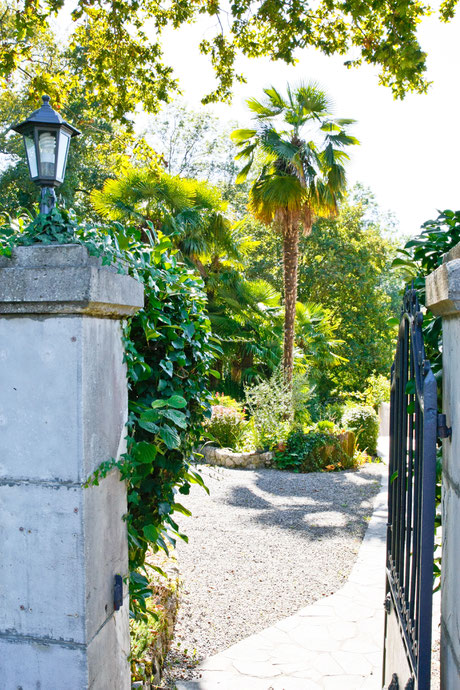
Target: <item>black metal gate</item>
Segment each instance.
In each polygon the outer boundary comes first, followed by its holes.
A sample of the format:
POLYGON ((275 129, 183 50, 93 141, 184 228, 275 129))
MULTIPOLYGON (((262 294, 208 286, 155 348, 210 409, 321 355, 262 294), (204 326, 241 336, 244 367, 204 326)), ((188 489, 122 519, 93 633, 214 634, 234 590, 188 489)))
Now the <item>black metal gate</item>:
POLYGON ((437 385, 429 363, 425 358, 422 328, 423 316, 420 309, 416 293, 413 289, 405 293, 395 359, 392 369, 390 427, 390 451, 385 612, 385 640, 383 674, 383 688, 394 690, 430 690, 433 568, 436 470, 437 408, 437 385))

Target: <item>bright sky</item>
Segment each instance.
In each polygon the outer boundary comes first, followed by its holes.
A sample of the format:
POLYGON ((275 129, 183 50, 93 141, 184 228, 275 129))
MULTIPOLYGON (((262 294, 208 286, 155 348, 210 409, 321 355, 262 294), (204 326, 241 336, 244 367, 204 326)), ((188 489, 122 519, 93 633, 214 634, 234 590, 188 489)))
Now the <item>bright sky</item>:
MULTIPOLYGON (((298 53, 298 65, 293 67, 263 59, 241 59, 238 66, 247 78, 247 85, 236 85, 233 105, 208 106, 223 120, 235 120, 244 126, 250 118, 244 100, 250 96, 260 97, 264 86, 273 85, 280 89, 288 82, 316 80, 331 97, 335 105, 335 116, 357 119, 353 132, 362 145, 354 148, 348 177, 351 183, 359 181, 371 188, 383 210, 395 211, 403 234, 416 234, 422 222, 437 215, 437 209, 460 208, 460 176, 456 169, 460 162, 460 137, 454 133, 460 110, 460 90, 458 86, 460 64, 459 17, 449 24, 441 24, 436 17, 430 17, 421 25, 420 34, 423 49, 428 53, 428 78, 434 82, 427 95, 410 95, 403 101, 394 101, 390 89, 378 85, 377 71, 367 66, 350 70, 343 66, 343 58, 325 56, 310 48, 298 53)), ((180 80, 185 100, 193 107, 199 106, 201 97, 214 87, 213 73, 207 58, 199 54, 198 43, 213 28, 209 19, 198 25, 186 26, 167 35, 164 41, 166 62, 173 66, 180 80)))

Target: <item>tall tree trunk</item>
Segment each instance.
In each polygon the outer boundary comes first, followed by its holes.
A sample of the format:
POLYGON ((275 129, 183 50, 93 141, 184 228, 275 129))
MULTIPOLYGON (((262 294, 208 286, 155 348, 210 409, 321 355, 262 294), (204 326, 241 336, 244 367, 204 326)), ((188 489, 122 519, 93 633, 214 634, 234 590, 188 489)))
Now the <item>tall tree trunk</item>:
POLYGON ((284 380, 289 386, 292 382, 293 372, 293 362, 296 308, 297 296, 298 250, 299 252, 299 232, 298 223, 293 222, 286 225, 283 229, 283 262, 284 284, 285 317, 284 326, 284 355, 283 360, 284 380))

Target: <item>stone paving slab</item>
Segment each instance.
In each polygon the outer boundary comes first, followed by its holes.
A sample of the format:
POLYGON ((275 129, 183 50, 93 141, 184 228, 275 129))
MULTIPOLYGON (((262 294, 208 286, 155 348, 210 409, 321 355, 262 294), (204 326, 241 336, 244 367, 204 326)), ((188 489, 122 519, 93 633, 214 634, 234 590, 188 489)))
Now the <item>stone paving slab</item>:
MULTIPOLYGON (((199 680, 177 682, 176 690, 381 690, 381 671, 383 648, 385 553, 387 510, 387 465, 382 465, 382 482, 380 491, 374 500, 374 511, 360 549, 357 560, 346 584, 336 593, 300 610, 295 614, 203 661, 198 668, 202 675, 199 680)), ((379 451, 382 456, 387 457, 388 438, 380 439, 379 451)))

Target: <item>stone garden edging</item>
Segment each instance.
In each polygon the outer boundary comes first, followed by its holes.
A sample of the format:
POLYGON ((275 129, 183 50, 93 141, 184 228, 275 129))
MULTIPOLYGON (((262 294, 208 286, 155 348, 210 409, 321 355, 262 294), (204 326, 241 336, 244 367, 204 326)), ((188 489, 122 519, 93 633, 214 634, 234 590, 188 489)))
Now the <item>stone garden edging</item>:
POLYGON ((221 466, 229 468, 241 468, 254 469, 262 467, 271 467, 274 453, 270 451, 264 452, 259 452, 255 451, 242 453, 235 452, 228 448, 220 448, 208 445, 201 448, 199 452, 203 455, 203 462, 210 465, 221 466))

